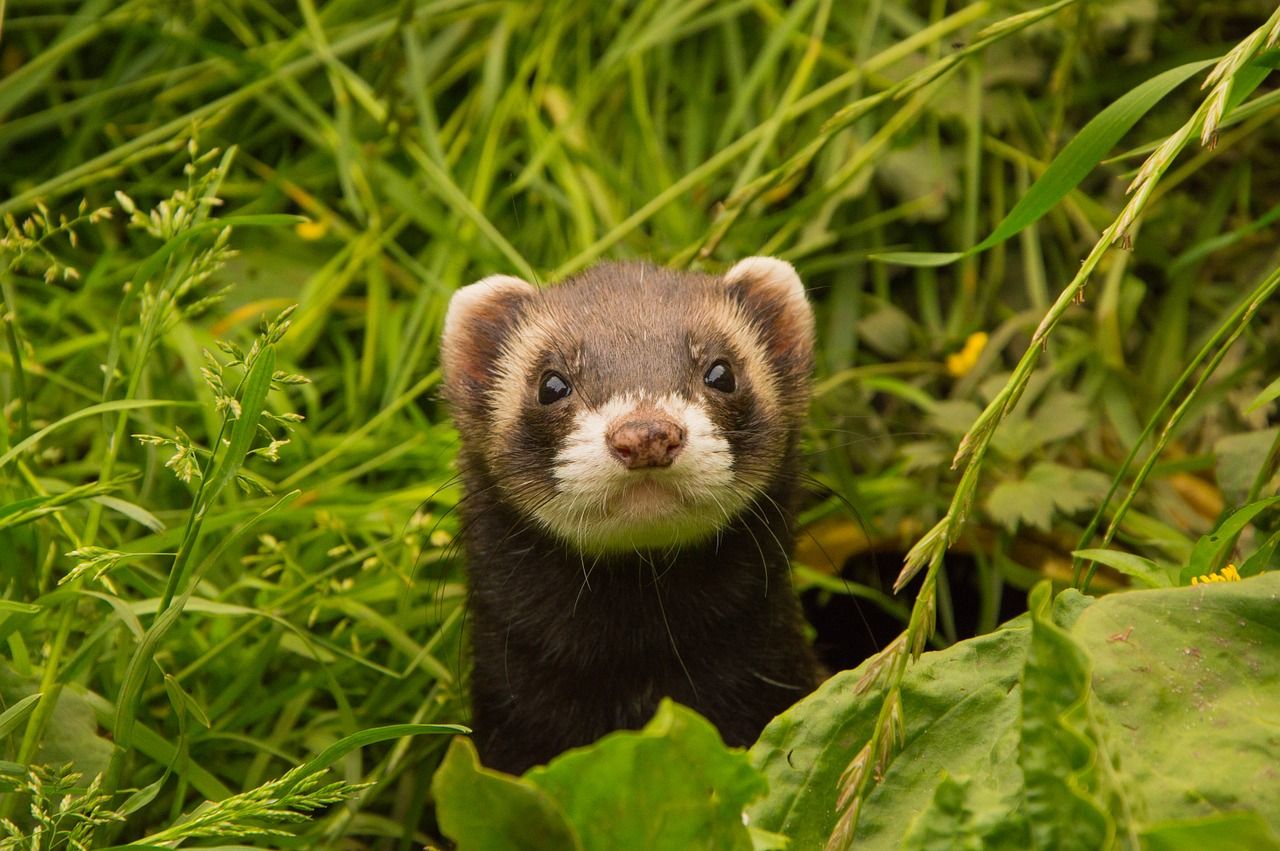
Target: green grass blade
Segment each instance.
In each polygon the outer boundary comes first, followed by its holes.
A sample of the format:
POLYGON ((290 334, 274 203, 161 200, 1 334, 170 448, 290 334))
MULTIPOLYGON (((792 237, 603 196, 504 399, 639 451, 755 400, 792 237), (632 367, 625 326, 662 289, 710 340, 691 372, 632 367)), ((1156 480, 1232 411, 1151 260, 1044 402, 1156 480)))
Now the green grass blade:
POLYGON ((198 403, 163 400, 144 399, 140 400, 119 400, 97 404, 84 408, 66 416, 37 431, 13 447, 0 458, 0 469, 19 455, 35 446, 47 435, 76 421, 102 414, 117 411, 165 407, 182 407, 189 408, 198 407, 198 403))
POLYGON ((0 715, 0 738, 7 736, 31 713, 41 696, 38 692, 23 698, 12 705, 0 715))

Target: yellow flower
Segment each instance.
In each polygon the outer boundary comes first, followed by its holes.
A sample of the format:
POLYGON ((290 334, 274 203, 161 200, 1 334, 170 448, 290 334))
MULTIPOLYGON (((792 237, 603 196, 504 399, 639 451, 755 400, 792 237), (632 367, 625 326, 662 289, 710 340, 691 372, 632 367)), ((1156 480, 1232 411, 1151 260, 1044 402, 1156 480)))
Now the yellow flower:
POLYGON ((300 238, 310 241, 318 240, 324 236, 328 229, 327 223, 323 221, 309 220, 295 224, 295 232, 300 238))
POLYGON ((953 376, 958 378, 964 376, 973 369, 989 340, 989 334, 980 331, 972 334, 968 337, 960 350, 948 356, 946 360, 947 371, 953 376))
POLYGON ((1236 582, 1241 581, 1241 577, 1238 572, 1235 564, 1229 564, 1219 572, 1192 578, 1191 583, 1193 585, 1204 583, 1223 582, 1236 582))

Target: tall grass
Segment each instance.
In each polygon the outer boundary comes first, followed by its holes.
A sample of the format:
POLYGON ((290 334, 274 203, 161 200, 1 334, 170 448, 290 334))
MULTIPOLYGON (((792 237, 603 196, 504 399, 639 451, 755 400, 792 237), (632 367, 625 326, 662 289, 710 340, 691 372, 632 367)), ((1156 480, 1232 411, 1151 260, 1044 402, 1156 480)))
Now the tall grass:
MULTIPOLYGON (((1265 484, 1274 461, 1267 406, 1245 410, 1274 374, 1275 164, 1276 91, 1251 59, 1273 57, 1273 4, 1168 4, 863 2, 405 2, 193 3, 11 0, 0 6, 0 293, 3 297, 0 445, 0 737, 14 847, 249 836, 266 847, 415 846, 432 830, 429 784, 449 723, 466 723, 463 576, 456 549, 454 434, 437 401, 436 343, 448 295, 460 284, 500 270, 552 282, 603 257, 638 256, 714 270, 745 254, 775 253, 796 262, 819 308, 821 347, 809 462, 815 479, 796 576, 817 594, 852 594, 911 628, 886 659, 957 637, 951 585, 977 588, 981 630, 995 626, 1004 587, 1072 577, 1072 549, 1105 541, 1178 559, 1236 494, 1220 466, 1230 456, 1265 484), (903 267, 870 259, 890 252, 963 250, 997 227, 1085 122, 1158 71, 1228 55, 1207 91, 1177 87, 1124 138, 1122 151, 1010 238, 944 266, 903 267), (849 587, 832 576, 850 554, 903 549, 932 528, 911 564, 926 570, 911 613, 888 595, 892 575, 849 587), (946 577, 946 546, 973 554, 978 575, 946 577), (1235 432, 1254 442, 1232 455, 1212 450, 1235 432)), ((882 738, 866 753, 888 760, 899 709, 889 676, 882 738)), ((1124 581, 1106 569, 1092 579, 1102 591, 1124 581)))

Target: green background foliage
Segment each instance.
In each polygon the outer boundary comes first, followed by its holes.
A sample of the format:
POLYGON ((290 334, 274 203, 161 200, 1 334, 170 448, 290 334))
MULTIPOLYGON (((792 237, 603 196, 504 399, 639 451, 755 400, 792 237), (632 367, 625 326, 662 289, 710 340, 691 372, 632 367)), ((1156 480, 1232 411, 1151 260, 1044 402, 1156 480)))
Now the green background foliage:
MULTIPOLYGON (((1249 844, 1276 826, 1218 813, 1277 806, 1215 786, 1200 799, 1154 794, 1190 760, 1228 770, 1265 751, 1253 708, 1275 676, 1244 647, 1274 638, 1274 619, 1243 612, 1269 580, 1181 589, 1233 561, 1246 578, 1272 569, 1280 536, 1275 515, 1277 314, 1270 297, 1280 282, 1275 3, 879 0, 558 2, 0 0, 0 403, 0 777, 6 848, 163 841, 285 847, 411 847, 439 839, 451 778, 513 792, 588 848, 582 790, 478 774, 460 744, 431 783, 466 712, 463 567, 458 557, 456 435, 439 403, 436 347, 447 299, 456 287, 496 271, 552 282, 605 257, 641 257, 715 272, 747 254, 775 254, 796 263, 816 306, 820 343, 795 578, 811 605, 887 628, 860 697, 823 690, 774 724, 765 741, 793 734, 803 712, 844 730, 791 755, 845 793, 840 806, 797 823, 779 814, 789 788, 756 746, 772 792, 752 805, 748 841, 874 835, 909 800, 920 818, 891 835, 921 848, 940 836, 992 840, 996 824, 1049 845, 1064 800, 1117 843, 1179 849, 1210 831, 1249 844), (1168 696, 1192 661, 1153 658, 1145 675, 1111 668, 1117 652, 1156 645, 1102 641, 1105 614, 1197 639, 1223 728, 1167 727, 1168 696), (1054 628, 1043 612, 996 632, 1008 609, 1044 578, 1102 593, 1137 585, 1159 590, 1105 597, 1054 628), (1171 762, 1125 755, 1114 777, 1077 757, 1111 751, 1123 695, 1171 762), (1092 664, 1075 703, 1044 685, 1031 737, 1019 693, 1052 665, 1075 669, 1092 664), (962 692, 972 737, 933 743, 926 719, 962 692), (1211 592, 1235 603, 1187 619, 1185 604, 1211 592), (945 653, 991 667, 972 680, 938 662, 945 653), (904 599, 891 596, 901 554, 913 545, 904 599)), ((690 810, 745 842, 730 814, 758 785, 674 707, 666 730, 604 751, 694 748, 733 793, 690 810)), ((601 776, 652 776, 601 762, 601 776)))

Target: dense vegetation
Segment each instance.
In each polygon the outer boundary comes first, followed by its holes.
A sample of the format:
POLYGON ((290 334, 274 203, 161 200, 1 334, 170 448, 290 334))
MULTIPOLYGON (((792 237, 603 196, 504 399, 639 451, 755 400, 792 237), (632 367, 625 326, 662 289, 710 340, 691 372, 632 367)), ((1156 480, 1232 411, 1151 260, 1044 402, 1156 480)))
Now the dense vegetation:
POLYGON ((0 0, 0 365, 0 817, 0 848, 206 845, 411 848, 449 836, 473 847, 778 847, 869 845, 925 847, 1202 847, 1206 835, 1264 848, 1280 830, 1276 584, 1276 489, 1280 164, 1277 7, 1271 2, 807 0, 579 2, 0 0), (553 282, 605 257, 640 257, 712 271, 748 254, 775 254, 796 263, 819 312, 820 354, 808 454, 812 479, 794 573, 828 659, 851 668, 771 727, 749 757, 724 750, 701 719, 668 705, 645 733, 618 737, 518 781, 479 772, 454 726, 467 721, 463 566, 458 556, 453 431, 439 402, 436 345, 445 306, 455 287, 497 271, 553 282), (1145 640, 1142 671, 1116 653, 1145 640), (657 811, 672 833, 647 835, 657 811))

